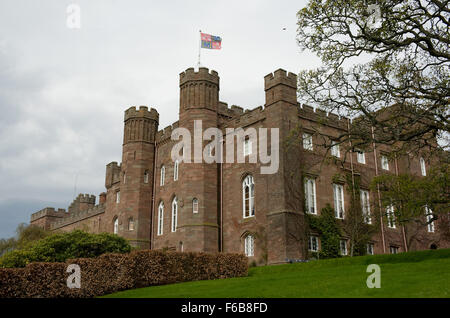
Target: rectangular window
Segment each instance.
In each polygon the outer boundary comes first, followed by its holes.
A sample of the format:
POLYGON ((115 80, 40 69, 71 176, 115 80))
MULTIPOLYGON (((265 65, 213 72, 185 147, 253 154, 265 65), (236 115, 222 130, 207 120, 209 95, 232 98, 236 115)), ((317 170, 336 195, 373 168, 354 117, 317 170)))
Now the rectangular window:
POLYGON ((248 155, 252 154, 252 141, 248 138, 244 140, 244 146, 243 144, 244 150, 244 156, 248 156, 248 155))
POLYGON ((339 184, 333 184, 334 203, 335 217, 338 218, 343 219, 344 217, 344 193, 343 186, 339 184))
POLYGON ((309 239, 308 243, 308 247, 309 251, 316 252, 319 250, 319 244, 318 237, 316 236, 310 236, 309 239))
POLYGON ((340 255, 344 256, 347 255, 347 240, 340 240, 340 255))
POLYGON ((117 191, 116 194, 116 203, 120 203, 120 191, 117 191))
POLYGON ((305 178, 304 186, 305 190, 305 198, 306 212, 309 213, 313 214, 317 214, 316 201, 316 193, 315 180, 310 178, 305 178))
POLYGON ((383 155, 381 157, 381 165, 383 170, 389 170, 389 162, 387 157, 383 155))
POLYGON ((370 207, 370 202, 369 191, 365 190, 361 190, 360 193, 360 197, 362 212, 363 219, 365 223, 370 224, 371 224, 370 207))
POLYGON ((307 133, 303 133, 303 147, 305 150, 309 150, 311 151, 313 150, 313 146, 312 135, 307 133))
POLYGON ((363 164, 365 164, 366 163, 365 158, 365 153, 361 150, 357 150, 357 162, 363 164))
POLYGON ((367 254, 370 255, 374 255, 374 244, 372 243, 368 243, 367 246, 367 254))
POLYGON ((332 141, 331 153, 333 157, 334 156, 338 158, 340 158, 340 150, 339 145, 336 141, 332 141))
POLYGON ((386 208, 387 220, 389 229, 390 228, 396 228, 395 219, 394 207, 395 206, 391 205, 386 208))
POLYGON ((427 226, 428 232, 432 233, 435 232, 434 220, 433 219, 433 214, 432 210, 427 207, 425 207, 426 216, 427 222, 427 226))
POLYGON ((426 170, 425 161, 421 156, 420 161, 421 172, 422 176, 426 176, 426 170))
POLYGON ((390 246, 390 253, 393 254, 397 254, 399 252, 399 248, 395 246, 390 246))

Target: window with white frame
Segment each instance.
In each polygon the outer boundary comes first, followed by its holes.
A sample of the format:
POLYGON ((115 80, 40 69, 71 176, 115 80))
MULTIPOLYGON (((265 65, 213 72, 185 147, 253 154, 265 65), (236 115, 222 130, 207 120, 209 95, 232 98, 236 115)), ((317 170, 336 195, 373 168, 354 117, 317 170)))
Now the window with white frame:
POLYGON ((335 215, 336 218, 344 219, 344 194, 343 185, 337 184, 333 184, 334 205, 335 215))
POLYGON ((394 207, 395 206, 391 205, 386 208, 387 222, 389 228, 396 228, 395 219, 394 207))
POLYGON ((368 255, 374 255, 374 244, 372 243, 368 243, 366 247, 367 248, 366 251, 368 255))
POLYGON ((336 157, 339 158, 340 158, 340 150, 339 145, 336 141, 332 141, 331 154, 331 155, 336 157))
POLYGON ((381 166, 383 170, 389 170, 389 161, 387 157, 388 156, 382 155, 381 158, 381 166))
POLYGON ((365 158, 365 154, 362 150, 358 150, 356 151, 357 155, 357 162, 363 164, 365 164, 366 163, 365 158))
POLYGON ((306 150, 308 150, 312 151, 313 149, 313 144, 312 135, 308 133, 303 133, 303 148, 306 150))
POLYGON ((397 254, 399 252, 399 248, 395 246, 390 246, 390 253, 393 254, 397 254))
POLYGON ((427 228, 428 232, 432 233, 435 232, 435 229, 433 217, 433 213, 431 209, 426 206, 425 205, 425 209, 427 224, 427 228))
POLYGON ((119 224, 118 217, 115 217, 113 225, 113 232, 114 234, 118 234, 119 224))
POLYGON ((305 202, 306 212, 309 213, 313 214, 317 214, 316 203, 316 194, 315 179, 309 178, 305 178, 304 182, 305 194, 305 202))
POLYGON ((172 219, 171 230, 172 232, 176 232, 177 227, 178 211, 178 204, 177 199, 175 196, 172 202, 172 219))
POLYGON ((192 205, 193 213, 198 213, 198 199, 196 198, 195 197, 192 201, 192 205))
POLYGON ((309 237, 308 246, 308 250, 313 252, 317 252, 319 249, 319 241, 317 236, 311 236, 309 237))
POLYGON ((362 212, 363 219, 365 223, 370 224, 371 224, 370 207, 370 202, 369 191, 365 190, 361 190, 360 193, 360 197, 362 212))
POLYGON ((146 183, 146 185, 149 181, 149 171, 146 170, 144 173, 144 183, 146 183))
POLYGON ((120 203, 120 191, 117 191, 116 194, 116 203, 120 203))
POLYGON ((245 255, 248 257, 250 257, 254 256, 254 237, 250 234, 246 236, 244 242, 245 255))
POLYGON ((178 179, 179 163, 177 159, 174 164, 174 181, 177 181, 178 179))
POLYGON ((165 182, 165 167, 164 164, 161 168, 160 173, 160 186, 163 186, 165 182))
POLYGON ((163 229, 164 211, 164 203, 162 202, 160 202, 158 209, 158 218, 157 227, 158 225, 157 231, 157 235, 162 235, 163 233, 163 229))
POLYGON ((129 231, 133 231, 135 227, 134 225, 134 221, 133 218, 129 218, 128 221, 128 229, 129 231))
POLYGON ((426 167, 424 158, 421 157, 420 159, 420 163, 421 171, 422 176, 426 176, 426 167))
POLYGON ((252 154, 252 142, 249 138, 245 138, 247 139, 244 139, 243 148, 244 156, 248 156, 248 155, 252 154))
POLYGON ((340 241, 340 255, 344 256, 347 255, 347 240, 343 239, 341 240, 340 241))
POLYGON ((244 218, 251 217, 255 215, 254 198, 254 181, 252 176, 251 175, 247 175, 244 180, 242 184, 243 186, 243 216, 244 218))

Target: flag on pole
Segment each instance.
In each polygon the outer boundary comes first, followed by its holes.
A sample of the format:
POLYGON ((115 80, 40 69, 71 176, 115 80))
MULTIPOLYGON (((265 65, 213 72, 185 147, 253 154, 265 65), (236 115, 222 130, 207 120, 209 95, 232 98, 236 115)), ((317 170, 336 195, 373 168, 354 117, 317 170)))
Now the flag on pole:
POLYGON ((221 37, 208 34, 204 33, 200 33, 201 35, 201 48, 212 49, 221 49, 221 41, 222 41, 221 37))

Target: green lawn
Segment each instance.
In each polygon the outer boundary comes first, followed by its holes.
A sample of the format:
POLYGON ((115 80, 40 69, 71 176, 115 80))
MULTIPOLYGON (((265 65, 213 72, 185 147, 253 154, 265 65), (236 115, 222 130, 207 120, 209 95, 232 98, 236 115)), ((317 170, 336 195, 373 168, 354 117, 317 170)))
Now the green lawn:
POLYGON ((248 277, 218 280, 190 282, 128 290, 105 296, 103 297, 140 298, 247 298, 271 297, 275 298, 332 297, 450 297, 450 248, 440 250, 405 253, 394 255, 379 255, 314 261, 307 263, 302 263, 268 266, 250 268, 248 277), (381 288, 369 289, 366 285, 366 280, 370 273, 366 273, 367 264, 378 264, 381 269, 381 288))

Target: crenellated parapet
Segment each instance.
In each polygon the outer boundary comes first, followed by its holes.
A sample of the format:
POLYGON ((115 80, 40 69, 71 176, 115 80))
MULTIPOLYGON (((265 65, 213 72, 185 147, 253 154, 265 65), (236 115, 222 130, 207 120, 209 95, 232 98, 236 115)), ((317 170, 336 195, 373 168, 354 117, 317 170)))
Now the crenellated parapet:
POLYGON ((67 214, 67 212, 65 217, 55 221, 50 224, 50 230, 54 230, 71 224, 77 222, 78 222, 96 215, 103 214, 105 211, 105 204, 99 204, 87 210, 74 213, 67 214))
POLYGON ((298 108, 298 113, 299 117, 312 121, 322 124, 345 130, 347 130, 348 118, 343 116, 339 116, 333 113, 329 112, 328 113, 321 109, 316 108, 316 109, 310 106, 306 105, 302 105, 302 106, 298 108))
POLYGON ((118 163, 114 161, 106 165, 105 183, 105 187, 108 189, 114 184, 120 182, 121 165, 118 165, 118 163))
POLYGON ((223 126, 225 127, 245 127, 255 123, 264 119, 266 115, 262 106, 257 107, 251 110, 247 109, 237 117, 230 120, 223 126))
POLYGON ((127 121, 128 119, 135 118, 145 118, 153 120, 159 122, 159 114, 157 110, 153 108, 150 108, 150 109, 146 106, 140 106, 139 109, 136 109, 136 106, 132 106, 126 110, 125 113, 124 121, 127 121))
POLYGON ((95 195, 85 194, 79 194, 75 200, 69 205, 68 212, 71 213, 87 210, 94 206, 96 201, 96 196, 95 195))
POLYGON ((44 217, 61 218, 62 218, 68 215, 68 214, 65 209, 60 209, 54 210, 56 209, 51 207, 47 207, 43 209, 36 212, 31 215, 31 217, 30 221, 32 222, 44 217))
POLYGON ((172 131, 179 127, 179 121, 177 121, 172 124, 157 132, 156 139, 157 143, 160 143, 166 140, 171 139, 172 131))
POLYGON ((209 71, 209 69, 201 66, 197 72, 193 68, 189 68, 185 70, 186 71, 180 73, 180 86, 181 86, 189 82, 201 81, 205 81, 210 83, 212 84, 219 85, 219 77, 217 71, 213 70, 209 71))

